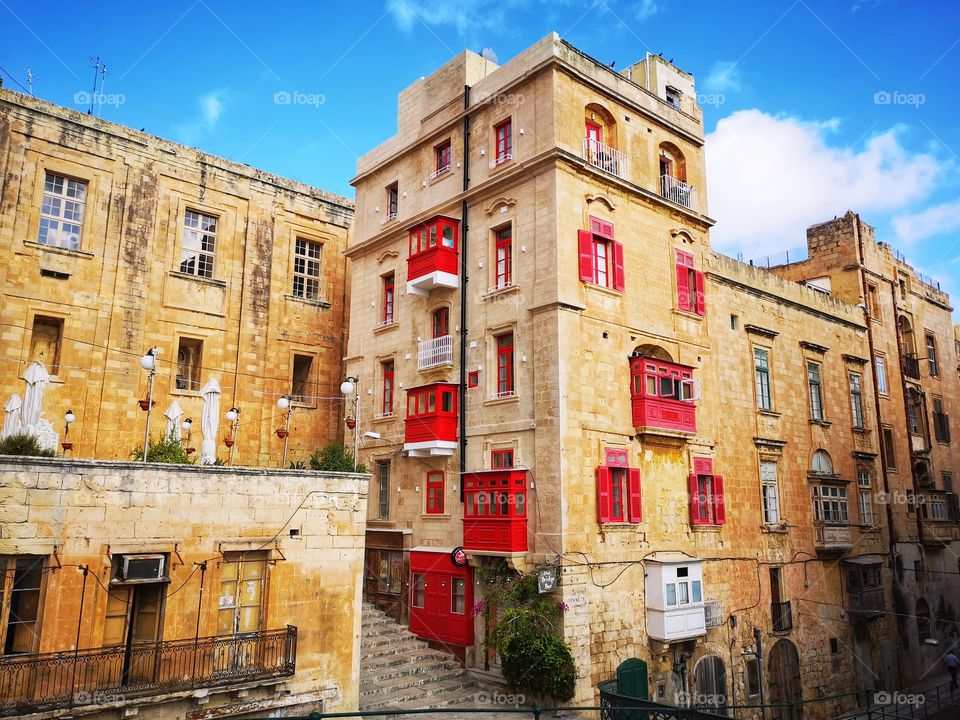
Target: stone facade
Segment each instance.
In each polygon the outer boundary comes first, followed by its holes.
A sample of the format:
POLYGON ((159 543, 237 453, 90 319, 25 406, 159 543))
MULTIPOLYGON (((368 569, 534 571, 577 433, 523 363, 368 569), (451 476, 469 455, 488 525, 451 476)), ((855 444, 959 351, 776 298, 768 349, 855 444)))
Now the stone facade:
MULTIPOLYGON (((8 90, 0 88, 0 170, 3 180, 0 202, 0 292, 3 307, 0 353, 5 370, 0 385, 2 401, 25 391, 21 376, 31 360, 42 360, 53 377, 45 396, 44 415, 62 435, 64 412, 71 409, 77 419, 68 431, 74 457, 128 459, 132 447, 143 444, 145 416, 136 403, 147 396, 147 380, 137 361, 151 346, 159 349, 151 428, 155 438, 165 433, 165 413, 174 399, 193 422, 193 443, 199 451, 202 402, 198 392, 210 378, 219 380, 221 415, 232 406, 241 410, 233 458, 238 464, 274 466, 280 463, 284 444, 273 433, 285 421, 276 403, 281 394, 295 394, 289 442, 291 459, 303 459, 318 446, 337 440, 341 403, 338 390, 345 330, 346 264, 342 254, 354 210, 348 199, 8 90)), ((230 454, 222 441, 229 433, 222 416, 216 444, 223 460, 230 454)))
MULTIPOLYGON (((483 650, 484 620, 456 612, 458 585, 450 578, 448 551, 463 545, 472 568, 504 562, 524 571, 545 563, 559 569, 558 599, 568 606, 563 629, 579 668, 576 701, 593 702, 598 682, 611 678, 622 661, 635 656, 648 662, 651 698, 667 701, 757 703, 747 685, 759 635, 765 700, 783 702, 900 686, 908 673, 897 654, 893 574, 902 571, 890 550, 889 475, 882 459, 882 396, 874 383, 871 321, 840 279, 853 255, 846 242, 829 262, 839 275, 834 287, 813 288, 717 254, 709 247, 702 124, 691 77, 655 56, 618 74, 552 35, 500 67, 467 51, 400 93, 398 134, 358 160, 356 226, 349 250, 353 288, 347 370, 361 379, 361 454, 373 467, 368 526, 369 597, 414 626, 423 579, 454 608, 430 639, 455 651, 468 667, 496 672, 495 658, 483 650), (681 637, 658 638, 651 578, 672 566, 702 574, 701 628, 681 637), (476 522, 469 483, 502 478, 504 457, 523 470, 523 512, 504 508, 476 522), (432 443, 421 443, 419 394, 435 383, 460 385, 456 437, 437 423, 432 443), (441 267, 442 241, 430 239, 431 218, 453 218, 457 265, 441 267), (478 542, 467 529, 504 527, 508 518, 526 529, 525 541, 478 542), (604 489, 621 468, 626 472, 616 508, 604 489), (627 509, 626 477, 640 479, 638 504, 627 509), (663 381, 641 374, 648 366, 677 374, 663 381), (424 569, 423 557, 434 557, 437 581, 424 569), (472 626, 465 644, 461 624, 472 626)), ((851 697, 806 708, 805 717, 823 717, 854 705, 851 697)), ((939 324, 934 327, 943 348, 953 331, 939 324)), ((946 471, 957 459, 938 449, 946 471)), ((890 365, 889 383, 899 383, 898 368, 890 365)), ((475 584, 472 599, 483 600, 483 587, 475 584)), ((894 439, 907 454, 904 433, 894 439)))
POLYGON ((363 534, 367 488, 367 476, 232 468, 175 467, 152 464, 16 458, 0 461, 0 562, 4 564, 3 608, 5 655, 0 662, 0 714, 34 718, 89 717, 200 718, 305 715, 314 710, 349 710, 357 707, 363 534), (287 652, 295 661, 295 671, 275 677, 263 675, 263 668, 275 667, 287 652), (79 652, 78 670, 70 676, 72 650, 79 652), (43 662, 45 653, 59 653, 57 662, 43 662), (293 646, 277 644, 294 632, 293 646))

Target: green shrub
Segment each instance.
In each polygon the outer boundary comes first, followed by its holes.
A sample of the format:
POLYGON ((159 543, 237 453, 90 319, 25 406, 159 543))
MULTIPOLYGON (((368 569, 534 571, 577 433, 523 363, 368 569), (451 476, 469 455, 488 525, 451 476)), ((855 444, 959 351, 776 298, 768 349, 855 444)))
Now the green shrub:
POLYGON ((45 457, 56 457, 56 451, 49 449, 45 449, 41 447, 37 438, 31 435, 25 434, 13 434, 0 442, 0 455, 34 456, 45 457))
POLYGON ((350 472, 367 473, 368 471, 365 465, 360 463, 355 466, 352 453, 341 445, 333 444, 321 449, 317 449, 311 456, 309 462, 312 470, 336 472, 350 472))
MULTIPOLYGON (((147 451, 147 462, 175 464, 190 464, 191 460, 181 442, 174 437, 170 436, 158 440, 150 439, 147 451)), ((139 446, 131 450, 131 459, 138 460, 143 460, 143 447, 139 446)))
POLYGON ((306 470, 306 463, 302 460, 298 460, 296 461, 291 461, 289 464, 289 469, 296 470, 306 470))

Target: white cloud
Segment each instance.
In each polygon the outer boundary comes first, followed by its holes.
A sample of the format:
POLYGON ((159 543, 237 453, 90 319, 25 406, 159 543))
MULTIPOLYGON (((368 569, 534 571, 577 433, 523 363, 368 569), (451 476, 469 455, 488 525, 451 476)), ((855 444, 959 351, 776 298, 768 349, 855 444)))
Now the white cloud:
POLYGON ((657 14, 660 9, 657 0, 641 0, 635 3, 631 9, 631 13, 635 19, 642 22, 657 14))
POLYGON ((204 94, 197 99, 199 110, 197 117, 189 121, 176 125, 175 130, 177 136, 180 141, 189 145, 195 144, 214 131, 224 111, 224 105, 225 91, 217 90, 204 94))
POLYGON ((862 150, 831 146, 829 137, 839 128, 839 119, 811 123, 798 118, 773 116, 758 110, 741 110, 722 120, 707 138, 706 155, 710 215, 718 221, 710 235, 715 246, 728 253, 742 252, 746 257, 758 257, 805 246, 805 228, 851 209, 860 212, 890 212, 927 197, 942 167, 932 155, 909 152, 899 141, 900 128, 893 128, 869 138, 862 150))
POLYGON ((742 86, 742 79, 739 68, 735 62, 729 61, 719 61, 712 65, 707 75, 700 84, 703 92, 714 93, 726 93, 740 91, 742 86))
POLYGON ((904 213, 894 216, 891 220, 891 224, 900 242, 908 246, 920 241, 960 229, 960 199, 932 206, 918 212, 904 213))

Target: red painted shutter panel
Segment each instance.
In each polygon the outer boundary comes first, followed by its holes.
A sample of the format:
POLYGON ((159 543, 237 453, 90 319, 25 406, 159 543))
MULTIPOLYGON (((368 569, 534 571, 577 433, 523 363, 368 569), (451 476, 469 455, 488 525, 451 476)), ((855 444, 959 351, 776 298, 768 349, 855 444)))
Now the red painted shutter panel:
POLYGON ((610 472, 608 468, 602 466, 597 468, 597 496, 598 518, 600 523, 610 523, 612 519, 611 515, 612 511, 611 502, 611 485, 610 472))
POLYGON ((579 270, 580 280, 586 282, 594 282, 593 241, 593 236, 591 232, 587 230, 578 230, 578 236, 579 258, 579 270))
POLYGON ((698 315, 705 316, 705 305, 704 280, 703 273, 699 271, 695 273, 696 283, 696 311, 698 315))
POLYGON ((700 517, 700 499, 698 481, 697 475, 692 472, 689 476, 689 494, 690 502, 691 524, 696 525, 702 524, 700 517))
POLYGON ((713 486, 715 502, 715 524, 725 524, 726 518, 725 513, 724 481, 722 476, 716 474, 713 478, 713 486))
POLYGON ((612 242, 613 248, 614 265, 613 284, 614 289, 623 292, 625 285, 624 261, 623 248, 623 244, 616 242, 612 242))
POLYGON ((687 309, 690 307, 689 298, 691 289, 689 288, 687 268, 683 263, 679 253, 678 254, 676 267, 677 283, 677 299, 678 307, 682 309, 687 309))
POLYGON ((638 523, 642 521, 641 477, 639 469, 632 468, 628 470, 628 487, 629 509, 629 522, 634 523, 638 523))

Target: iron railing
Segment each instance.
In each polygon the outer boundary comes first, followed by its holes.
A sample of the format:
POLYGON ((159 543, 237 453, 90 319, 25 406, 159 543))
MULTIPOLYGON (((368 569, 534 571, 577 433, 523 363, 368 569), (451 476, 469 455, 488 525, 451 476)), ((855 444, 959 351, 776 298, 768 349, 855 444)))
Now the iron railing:
POLYGON ((6 716, 108 702, 117 702, 137 697, 294 675, 296 667, 297 628, 288 625, 285 629, 81 650, 38 654, 8 656, 0 658, 0 715, 6 716))
POLYGON ((773 632, 786 632, 793 628, 791 604, 789 600, 788 602, 771 603, 771 613, 773 632))
POLYGON ((619 694, 617 679, 599 683, 600 705, 599 720, 725 720, 730 716, 717 712, 694 708, 682 708, 619 694))
POLYGON ((624 179, 627 179, 628 163, 627 155, 595 139, 585 138, 583 142, 583 158, 593 166, 624 179))
POLYGON ((436 338, 420 341, 419 345, 418 360, 418 370, 429 369, 453 362, 453 348, 451 335, 444 335, 436 338))
POLYGON ((696 210, 696 192, 694 187, 670 175, 661 175, 661 195, 665 198, 685 207, 689 209, 696 210))
POLYGON ((915 354, 908 354, 903 357, 903 370, 905 375, 913 379, 920 379, 920 366, 919 361, 915 354))

